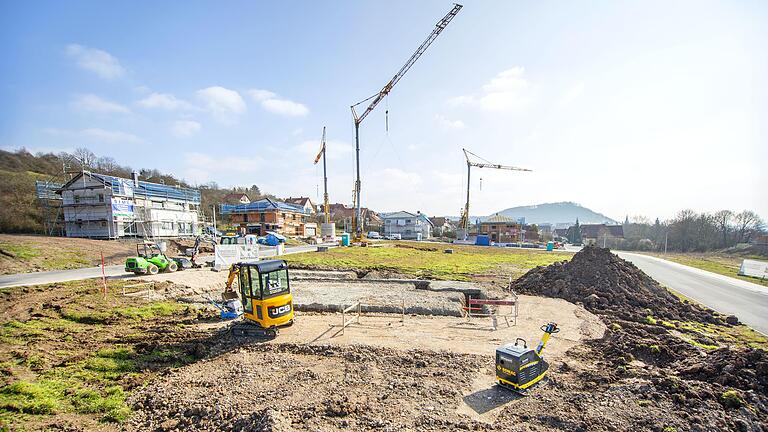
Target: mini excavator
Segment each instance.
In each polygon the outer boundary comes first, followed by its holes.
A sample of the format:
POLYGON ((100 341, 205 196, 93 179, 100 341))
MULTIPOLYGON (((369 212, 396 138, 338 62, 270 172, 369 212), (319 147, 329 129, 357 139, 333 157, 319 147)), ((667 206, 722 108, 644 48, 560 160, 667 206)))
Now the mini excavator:
POLYGON ((264 260, 266 261, 236 263, 231 266, 226 285, 222 296, 225 306, 230 302, 237 303, 239 297, 245 323, 232 325, 232 332, 237 336, 272 337, 277 336, 278 328, 293 325, 294 314, 287 263, 282 260, 264 260), (239 293, 233 288, 236 281, 239 293))
POLYGON ((556 323, 551 322, 540 327, 544 333, 541 340, 536 348, 528 348, 526 341, 522 338, 516 338, 515 342, 496 348, 496 378, 500 386, 525 395, 528 388, 536 384, 546 375, 549 365, 540 354, 546 345, 551 335, 560 331, 556 323))

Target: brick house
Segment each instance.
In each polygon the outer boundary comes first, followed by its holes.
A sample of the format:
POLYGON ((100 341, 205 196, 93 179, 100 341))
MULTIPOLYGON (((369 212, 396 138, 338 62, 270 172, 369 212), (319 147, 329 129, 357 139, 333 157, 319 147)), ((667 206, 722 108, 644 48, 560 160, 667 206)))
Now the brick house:
POLYGON ((228 217, 231 223, 239 226, 241 233, 248 234, 265 235, 267 231, 273 231, 288 237, 312 237, 317 235, 317 223, 310 222, 311 214, 309 210, 300 205, 282 202, 267 198, 245 204, 230 205, 222 204, 220 210, 221 214, 228 217))
POLYGON ((580 226, 582 241, 584 245, 602 245, 606 242, 624 238, 623 227, 622 225, 590 224, 584 224, 580 226))

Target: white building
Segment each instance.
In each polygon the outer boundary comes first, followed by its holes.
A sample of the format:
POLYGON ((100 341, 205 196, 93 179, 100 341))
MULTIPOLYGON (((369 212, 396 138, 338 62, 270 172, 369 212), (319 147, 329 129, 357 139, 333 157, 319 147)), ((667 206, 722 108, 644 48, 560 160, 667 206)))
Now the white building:
POLYGON ((400 234, 402 239, 423 240, 431 238, 432 234, 433 224, 425 215, 420 212, 415 214, 404 211, 382 215, 384 226, 384 235, 387 236, 394 234, 400 234))
POLYGON ((66 237, 108 238, 131 237, 180 237, 197 235, 200 231, 199 221, 200 193, 196 190, 147 182, 138 180, 138 174, 134 173, 134 179, 127 179, 84 171, 75 176, 57 191, 62 197, 62 205, 66 237))

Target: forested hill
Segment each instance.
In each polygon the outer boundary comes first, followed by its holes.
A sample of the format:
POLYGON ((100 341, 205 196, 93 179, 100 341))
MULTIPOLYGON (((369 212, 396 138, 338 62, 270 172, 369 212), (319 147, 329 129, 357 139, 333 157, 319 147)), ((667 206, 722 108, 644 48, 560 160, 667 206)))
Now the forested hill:
MULTIPOLYGON (((22 149, 14 152, 0 150, 0 232, 9 233, 43 233, 43 216, 39 205, 35 197, 35 181, 39 180, 65 183, 71 176, 64 171, 74 172, 82 168, 95 172, 127 178, 131 177, 132 168, 118 164, 112 157, 99 157, 86 149, 78 149, 72 153, 40 153, 34 154, 22 149)), ((231 189, 221 188, 215 183, 193 186, 182 180, 154 169, 138 169, 140 177, 154 182, 185 187, 195 187, 201 190, 203 212, 210 212, 210 205, 222 202, 224 195, 237 191, 247 193, 252 200, 264 196, 256 185, 231 189)))
POLYGON ((616 224, 617 221, 609 217, 572 202, 558 202, 508 208, 500 211, 497 213, 506 216, 516 218, 525 217, 526 223, 533 224, 549 223, 553 224, 564 223, 569 223, 573 224, 577 219, 583 224, 592 224, 599 223, 616 224))

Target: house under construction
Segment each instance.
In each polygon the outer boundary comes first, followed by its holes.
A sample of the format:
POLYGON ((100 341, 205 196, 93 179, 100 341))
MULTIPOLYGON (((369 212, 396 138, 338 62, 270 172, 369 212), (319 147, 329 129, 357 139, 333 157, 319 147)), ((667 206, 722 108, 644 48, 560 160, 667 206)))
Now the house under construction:
POLYGON ((197 190, 142 181, 138 180, 138 173, 133 173, 133 179, 128 179, 83 171, 56 189, 55 193, 61 196, 61 206, 66 237, 104 238, 112 239, 124 237, 134 237, 153 238, 194 236, 200 232, 200 192, 197 190))

